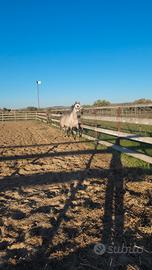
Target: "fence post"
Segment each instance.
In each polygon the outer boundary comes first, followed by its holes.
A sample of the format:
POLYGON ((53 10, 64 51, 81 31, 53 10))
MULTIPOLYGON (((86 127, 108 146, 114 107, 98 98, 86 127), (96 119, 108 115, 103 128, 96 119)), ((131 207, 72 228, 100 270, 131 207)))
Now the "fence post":
POLYGON ((52 126, 52 114, 50 114, 49 118, 49 122, 52 126))
POLYGON ((122 138, 118 137, 117 136, 115 143, 116 145, 120 146, 120 139, 122 138))
POLYGON ((49 120, 48 117, 48 112, 46 112, 46 123, 50 122, 47 120, 49 120))
POLYGON ((16 111, 14 111, 14 116, 16 122, 16 111))
POLYGON ((121 107, 118 107, 116 113, 116 117, 117 123, 116 121, 118 133, 119 132, 121 131, 121 122, 120 117, 121 119, 121 114, 122 110, 121 107))
MULTIPOLYGON (((99 136, 100 134, 97 130, 96 133, 96 138, 97 142, 99 140, 99 136)), ((100 127, 100 125, 98 124, 96 124, 96 128, 100 127)))

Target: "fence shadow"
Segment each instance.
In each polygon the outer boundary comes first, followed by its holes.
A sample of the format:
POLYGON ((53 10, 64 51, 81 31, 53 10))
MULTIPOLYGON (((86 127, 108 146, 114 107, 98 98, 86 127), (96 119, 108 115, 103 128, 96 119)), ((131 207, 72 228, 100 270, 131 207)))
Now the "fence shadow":
MULTIPOLYGON (((24 269, 22 270, 31 269, 35 270, 38 269, 54 269, 69 269, 74 270, 78 269, 83 270, 87 269, 90 270, 97 270, 101 269, 105 270, 110 269, 127 269, 127 265, 135 265, 139 268, 134 269, 143 269, 150 270, 150 256, 143 265, 142 258, 130 258, 129 256, 120 254, 108 254, 106 253, 102 256, 97 256, 93 250, 94 243, 77 248, 73 245, 71 253, 59 259, 57 258, 51 258, 51 255, 54 250, 60 251, 69 247, 70 234, 66 241, 56 246, 53 245, 53 239, 57 236, 63 221, 66 222, 67 218, 66 214, 71 207, 79 190, 85 190, 84 180, 95 178, 104 180, 106 184, 104 199, 104 204, 99 206, 104 208, 104 213, 102 220, 103 228, 101 228, 101 242, 107 246, 112 244, 120 246, 124 243, 125 237, 124 225, 125 209, 124 203, 125 187, 125 178, 127 175, 129 181, 137 181, 141 180, 139 176, 141 172, 141 176, 151 174, 151 171, 143 170, 139 170, 136 168, 123 168, 121 160, 121 154, 110 150, 112 157, 109 169, 92 169, 91 164, 95 154, 104 154, 106 150, 98 150, 98 144, 96 144, 94 150, 85 152, 83 151, 77 151, 77 155, 84 153, 91 154, 85 169, 74 172, 53 172, 33 175, 29 176, 10 177, 5 177, 1 180, 0 185, 1 191, 4 192, 22 187, 35 187, 39 185, 58 183, 70 182, 70 195, 68 195, 63 207, 58 213, 57 217, 54 221, 50 220, 52 227, 46 228, 37 228, 31 229, 31 233, 38 230, 39 235, 42 239, 42 244, 34 254, 31 253, 30 259, 26 260, 28 251, 24 248, 16 249, 17 250, 6 249, 5 259, 13 258, 15 255, 21 258, 16 266, 5 263, 2 268, 9 269, 24 269)), ((10 213, 14 219, 19 220, 25 218, 22 208, 20 211, 10 213)), ((136 240, 131 230, 127 233, 129 241, 134 241, 136 240)), ((45 213, 51 210, 51 205, 37 210, 45 213)), ((18 241, 24 241, 25 237, 21 229, 18 241)), ((4 206, 1 211, 2 216, 7 210, 4 206)), ((9 245, 6 240, 3 244, 3 248, 9 245)), ((76 154, 76 150, 67 154, 69 155, 76 154)), ((6 194, 2 197, 6 200, 8 195, 6 194)), ((144 252, 142 256, 148 256, 144 252)), ((31 200, 30 203, 36 203, 31 200)))
POLYGON ((35 159, 54 157, 70 156, 77 155, 83 155, 94 154, 94 153, 98 154, 107 153, 108 150, 109 154, 112 150, 109 147, 109 150, 104 149, 103 151, 102 149, 96 150, 91 150, 93 149, 86 150, 82 150, 62 151, 58 152, 52 150, 58 146, 54 146, 46 152, 42 153, 30 154, 17 155, 13 156, 14 155, 6 156, 1 156, 0 158, 0 162, 18 160, 35 159))
MULTIPOLYGON (((124 222, 124 181, 123 168, 121 160, 121 153, 117 152, 113 152, 113 154, 110 165, 111 173, 109 174, 106 188, 105 197, 104 213, 103 220, 103 229, 101 242, 104 244, 107 249, 111 246, 114 247, 121 247, 123 242, 124 222)), ((120 266, 119 263, 120 265, 119 259, 120 255, 112 254, 108 260, 107 261, 107 268, 109 268, 113 269, 113 267, 120 266)), ((126 269, 126 266, 124 266, 123 269, 126 269)))
POLYGON ((38 147, 53 146, 66 145, 67 143, 67 145, 71 144, 75 144, 86 143, 95 142, 92 140, 84 140, 74 141, 70 140, 72 141, 65 141, 57 143, 56 142, 54 143, 40 144, 24 145, 11 145, 3 146, 5 145, 0 145, 0 149, 10 149, 14 148, 12 149, 19 148, 31 148, 38 147))

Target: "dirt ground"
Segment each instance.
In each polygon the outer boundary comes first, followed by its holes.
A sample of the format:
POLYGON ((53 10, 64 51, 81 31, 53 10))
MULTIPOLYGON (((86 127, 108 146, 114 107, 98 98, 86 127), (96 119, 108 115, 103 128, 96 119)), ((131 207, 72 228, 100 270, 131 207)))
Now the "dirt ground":
POLYGON ((60 131, 40 122, 24 122, 8 122, 0 123, 0 252, 0 269, 41 269, 45 270, 52 269, 88 270, 111 269, 152 269, 152 178, 150 170, 145 170, 141 168, 126 167, 122 161, 121 154, 86 141, 82 139, 65 138, 60 131), (106 249, 103 255, 103 247, 99 244, 104 244, 106 249))

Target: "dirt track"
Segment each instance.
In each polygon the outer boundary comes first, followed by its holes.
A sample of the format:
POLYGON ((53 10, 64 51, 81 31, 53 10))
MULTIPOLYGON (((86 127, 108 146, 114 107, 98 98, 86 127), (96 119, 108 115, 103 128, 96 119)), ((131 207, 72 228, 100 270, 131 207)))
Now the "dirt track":
POLYGON ((151 257, 149 253, 152 248, 152 211, 152 183, 150 173, 134 168, 126 168, 122 162, 120 154, 96 147, 92 144, 86 143, 63 137, 59 131, 44 124, 33 122, 18 122, 14 123, 0 123, 0 188, 1 192, 0 205, 1 218, 0 223, 0 268, 5 269, 106 269, 110 266, 114 269, 123 269, 125 264, 127 269, 151 269, 152 264, 151 257), (142 254, 112 254, 105 253, 101 256, 95 254, 93 248, 96 243, 104 243, 111 246, 113 242, 120 247, 124 242, 126 246, 136 245, 144 248, 142 254))

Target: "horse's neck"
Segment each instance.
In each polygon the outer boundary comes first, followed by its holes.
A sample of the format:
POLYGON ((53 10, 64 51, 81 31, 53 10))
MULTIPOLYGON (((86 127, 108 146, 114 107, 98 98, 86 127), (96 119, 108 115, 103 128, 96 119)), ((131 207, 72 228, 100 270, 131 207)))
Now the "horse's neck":
POLYGON ((71 116, 76 119, 77 119, 77 114, 74 109, 73 111, 72 109, 71 116))

